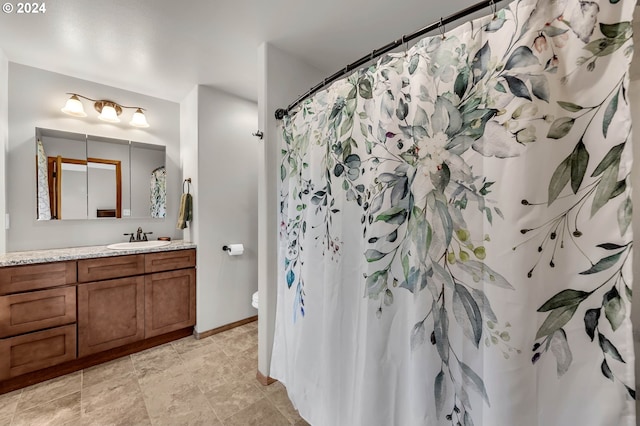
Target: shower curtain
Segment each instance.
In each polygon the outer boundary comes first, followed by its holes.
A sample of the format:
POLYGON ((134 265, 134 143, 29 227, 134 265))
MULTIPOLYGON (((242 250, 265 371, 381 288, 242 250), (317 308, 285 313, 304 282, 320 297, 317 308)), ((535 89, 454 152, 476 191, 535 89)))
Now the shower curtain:
POLYGON ((47 156, 45 152, 44 147, 41 141, 37 140, 36 146, 37 156, 36 154, 37 162, 37 182, 38 220, 51 220, 50 198, 48 179, 48 169, 47 156))
POLYGON ((635 425, 634 359, 631 324, 631 127, 628 86, 634 0, 521 0, 487 17, 467 23, 445 34, 423 39, 405 52, 387 55, 303 102, 295 114, 284 119, 281 176, 280 267, 271 376, 283 382, 300 414, 314 426, 417 425, 635 425))
POLYGON ((152 218, 162 218, 166 217, 166 169, 164 166, 160 166, 152 171, 150 182, 150 213, 152 218))

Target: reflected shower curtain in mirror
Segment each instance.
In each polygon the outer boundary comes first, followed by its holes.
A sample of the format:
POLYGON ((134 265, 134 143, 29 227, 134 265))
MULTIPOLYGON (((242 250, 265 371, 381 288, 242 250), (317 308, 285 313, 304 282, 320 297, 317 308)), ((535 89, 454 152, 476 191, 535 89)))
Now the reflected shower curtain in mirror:
POLYGON ((36 150, 37 148, 37 186, 38 192, 37 196, 38 206, 38 220, 51 220, 50 199, 48 177, 48 167, 47 156, 45 152, 44 147, 41 141, 37 140, 36 150))
POLYGON ((152 218, 162 218, 166 217, 166 170, 164 166, 161 166, 152 171, 150 183, 150 214, 152 218))
POLYGON ((631 324, 631 125, 628 91, 634 1, 521 0, 490 16, 466 23, 442 36, 424 38, 405 52, 388 55, 304 101, 297 112, 284 120, 281 177, 280 260, 276 328, 270 375, 284 383, 299 413, 315 426, 360 425, 520 425, 635 425, 634 359, 631 324))

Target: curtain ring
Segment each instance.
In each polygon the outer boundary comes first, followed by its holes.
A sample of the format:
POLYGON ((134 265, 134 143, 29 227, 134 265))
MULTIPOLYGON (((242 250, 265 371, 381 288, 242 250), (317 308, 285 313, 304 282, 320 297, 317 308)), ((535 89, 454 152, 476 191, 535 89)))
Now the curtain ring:
POLYGON ((441 16, 440 20, 438 28, 439 28, 441 35, 441 36, 444 41, 445 37, 445 29, 443 21, 443 19, 441 16))
POLYGON ((489 5, 491 9, 493 15, 493 19, 495 19, 497 15, 497 8, 494 0, 490 0, 489 5))

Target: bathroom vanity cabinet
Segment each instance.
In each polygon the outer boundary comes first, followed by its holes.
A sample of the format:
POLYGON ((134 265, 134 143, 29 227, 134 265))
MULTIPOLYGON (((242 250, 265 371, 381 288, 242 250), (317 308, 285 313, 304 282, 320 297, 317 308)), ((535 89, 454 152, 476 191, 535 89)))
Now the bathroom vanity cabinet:
POLYGON ((191 334, 195 323, 196 303, 196 284, 195 279, 196 253, 194 248, 90 258, 67 261, 0 267, 0 393, 19 387, 21 377, 27 385, 38 380, 34 375, 44 372, 47 379, 191 334))

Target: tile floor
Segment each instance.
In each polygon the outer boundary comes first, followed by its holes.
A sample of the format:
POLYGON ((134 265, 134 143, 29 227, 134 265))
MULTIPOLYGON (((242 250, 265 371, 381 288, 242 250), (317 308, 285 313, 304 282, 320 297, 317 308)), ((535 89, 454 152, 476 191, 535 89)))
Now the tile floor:
POLYGON ((265 388, 255 380, 257 365, 257 321, 201 340, 189 337, 0 396, 0 426, 81 425, 146 425, 269 426, 308 425, 298 414, 288 399, 285 387, 277 382, 265 388))

